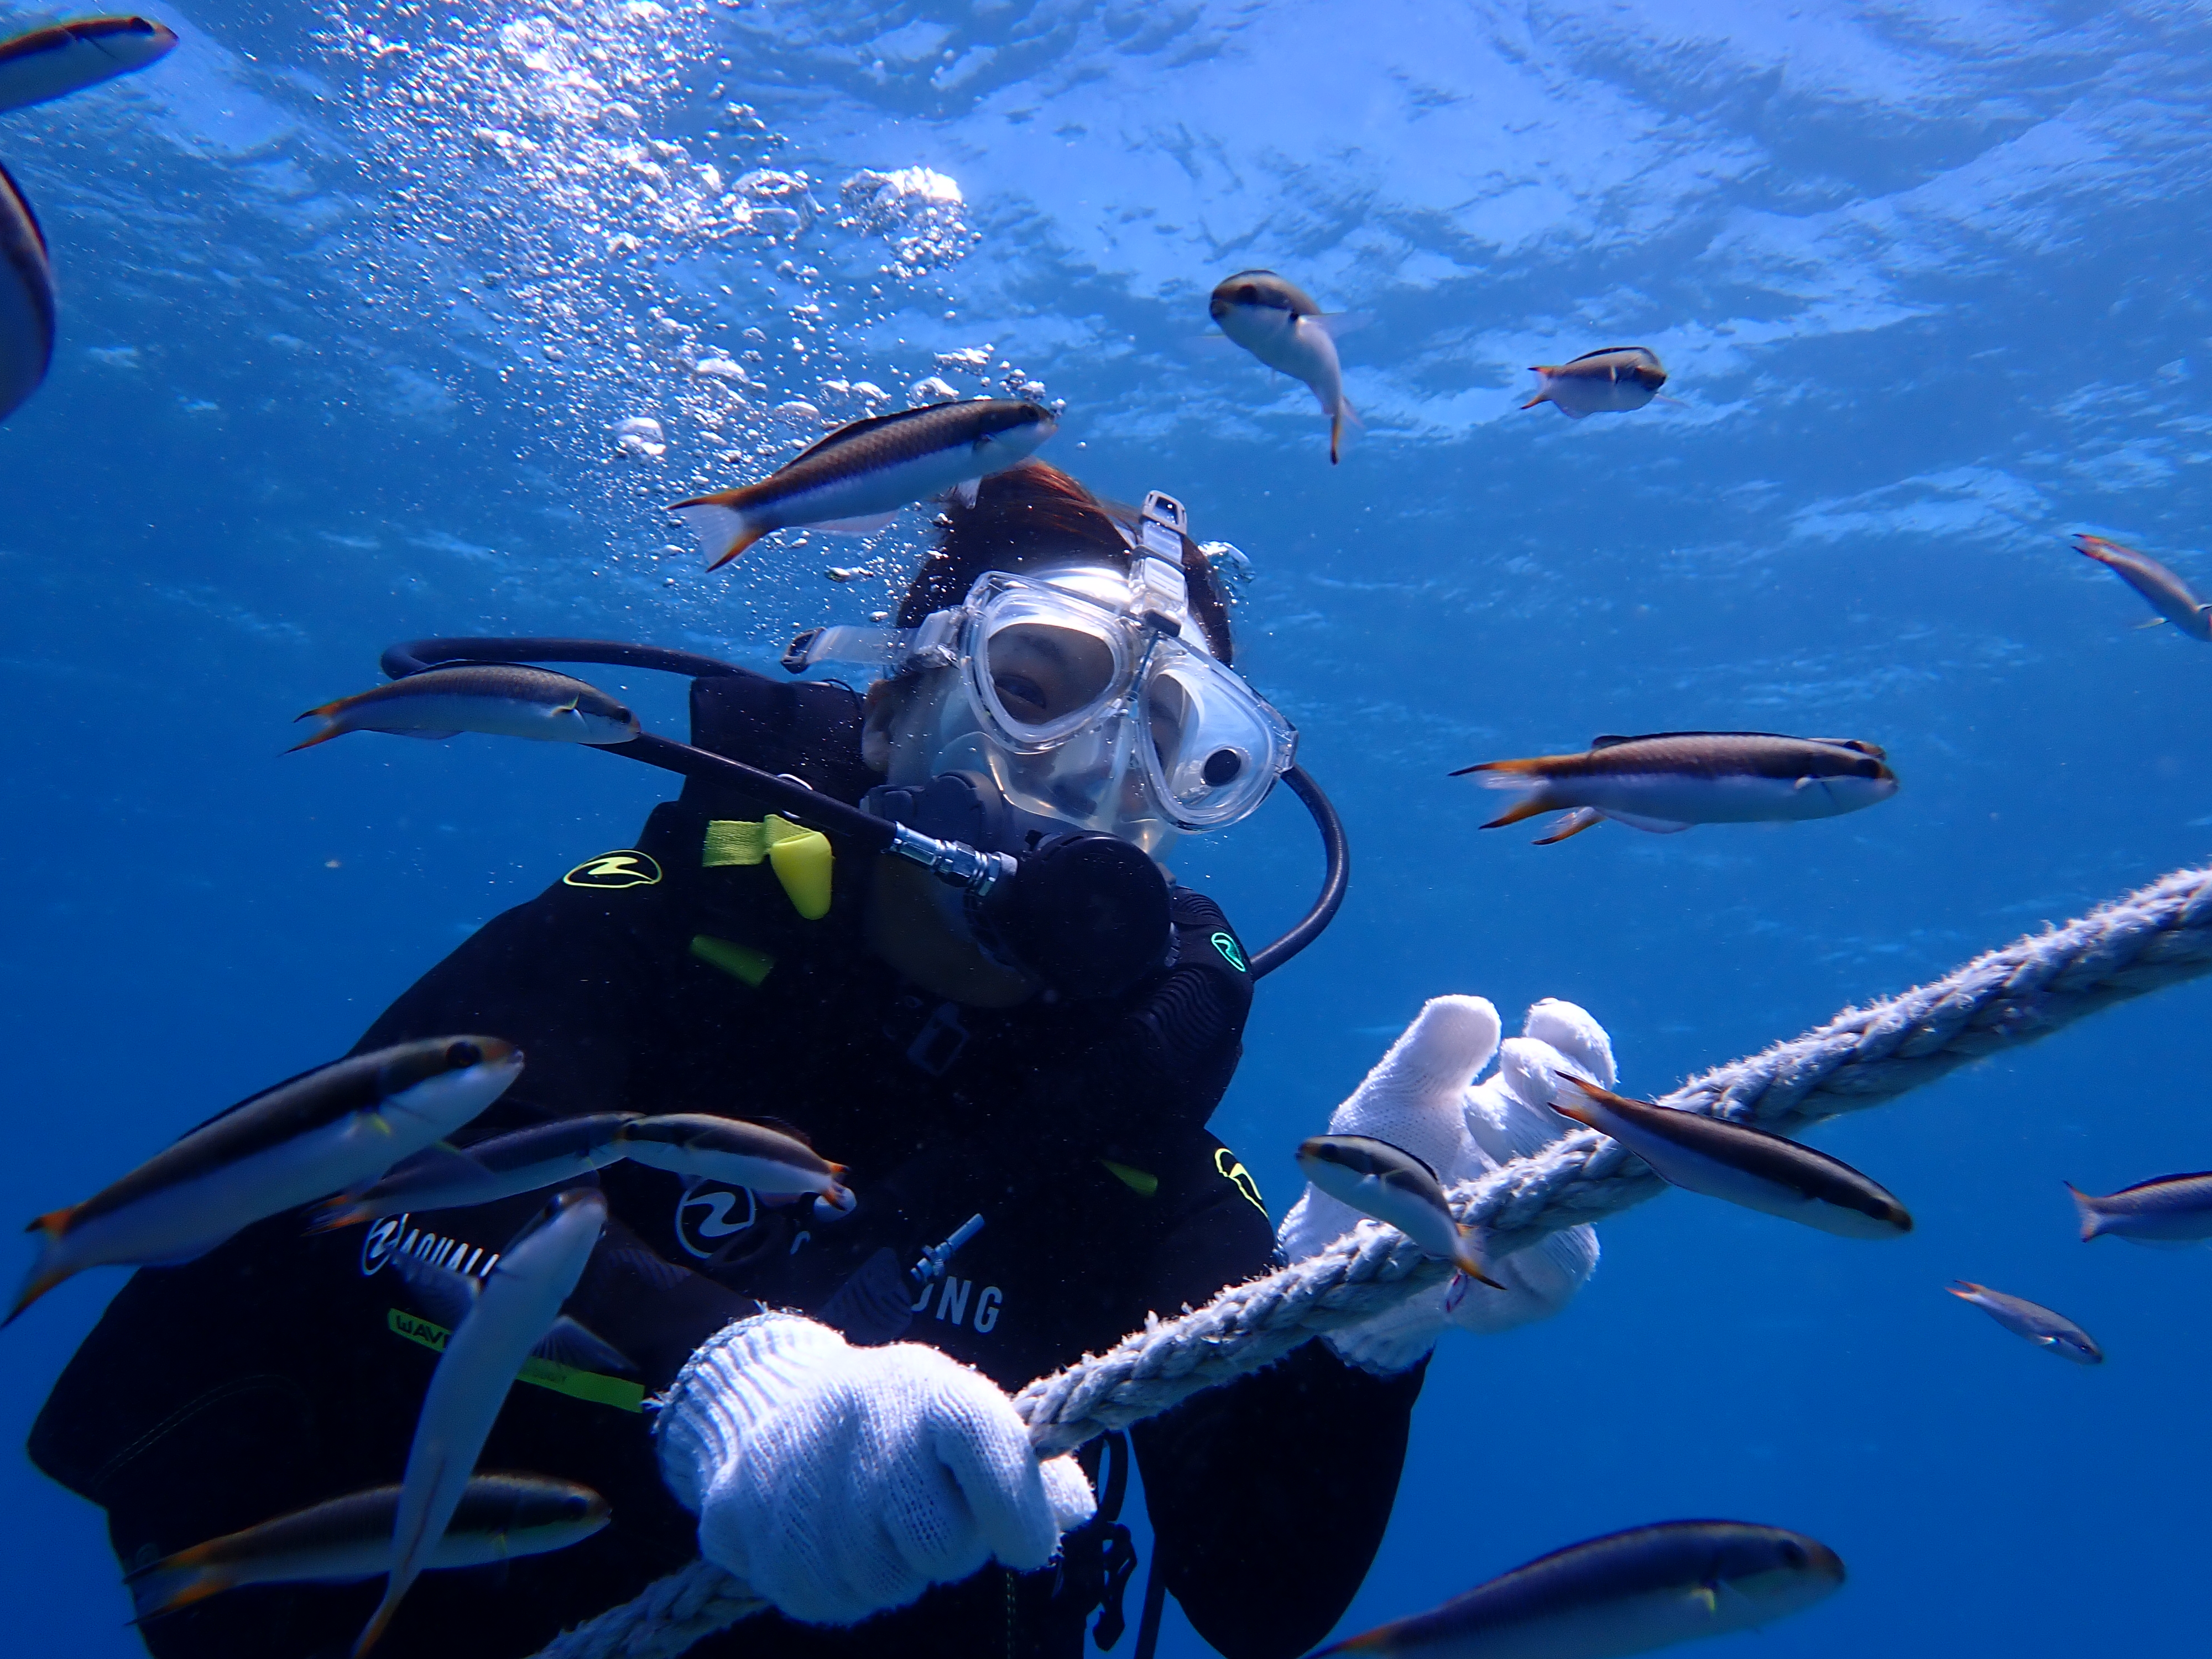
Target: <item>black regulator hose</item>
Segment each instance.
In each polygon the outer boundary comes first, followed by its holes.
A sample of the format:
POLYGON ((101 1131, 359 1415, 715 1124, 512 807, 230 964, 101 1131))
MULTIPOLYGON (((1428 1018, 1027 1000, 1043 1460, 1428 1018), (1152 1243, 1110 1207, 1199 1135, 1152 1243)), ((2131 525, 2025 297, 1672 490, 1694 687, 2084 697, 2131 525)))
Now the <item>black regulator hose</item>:
MULTIPOLYGON (((896 824, 786 777, 648 732, 622 744, 593 746, 670 772, 725 785, 766 803, 787 819, 880 853, 889 849, 900 831, 896 824)), ((393 644, 382 653, 380 667, 393 680, 456 662, 542 662, 580 663, 644 669, 695 678, 759 677, 746 668, 702 654, 654 647, 579 638, 489 636, 422 639, 393 644)), ((1322 838, 1327 868, 1322 890, 1302 920, 1249 958, 1252 978, 1264 977, 1295 957, 1328 927, 1343 902, 1349 878, 1349 848, 1342 823, 1331 803, 1303 768, 1293 765, 1282 777, 1311 816, 1322 838)))

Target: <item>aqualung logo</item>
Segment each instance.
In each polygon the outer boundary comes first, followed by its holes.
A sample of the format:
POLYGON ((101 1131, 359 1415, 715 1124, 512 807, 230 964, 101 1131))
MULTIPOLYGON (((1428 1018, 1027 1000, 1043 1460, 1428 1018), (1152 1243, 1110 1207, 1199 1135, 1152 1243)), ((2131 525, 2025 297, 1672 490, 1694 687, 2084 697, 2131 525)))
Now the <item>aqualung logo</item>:
POLYGON ((617 890, 657 884, 663 879, 663 871, 653 858, 631 848, 597 855, 570 870, 562 878, 563 884, 576 888, 617 890))
POLYGON ((381 1218, 372 1224, 365 1237, 360 1255, 360 1271, 364 1277, 375 1275, 394 1255, 404 1252, 453 1272, 479 1276, 488 1274, 501 1254, 458 1239, 413 1227, 407 1213, 381 1218))
POLYGON ((384 1266, 403 1237, 410 1218, 405 1212, 397 1216, 380 1218, 370 1226, 365 1237, 361 1252, 360 1268, 363 1276, 372 1276, 384 1266))
POLYGON ((680 1197, 672 1222, 677 1241, 686 1252, 704 1261, 726 1255, 732 1247, 730 1241, 750 1229, 757 1218, 757 1206, 750 1189, 719 1187, 698 1187, 689 1189, 680 1197))

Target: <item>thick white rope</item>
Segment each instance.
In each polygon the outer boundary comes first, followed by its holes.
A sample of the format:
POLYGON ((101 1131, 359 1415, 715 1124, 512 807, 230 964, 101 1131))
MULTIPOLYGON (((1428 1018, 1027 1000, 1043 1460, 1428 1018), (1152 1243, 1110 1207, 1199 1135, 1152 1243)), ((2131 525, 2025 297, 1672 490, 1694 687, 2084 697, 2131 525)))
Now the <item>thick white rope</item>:
MULTIPOLYGON (((1943 978, 1863 1008, 1848 1009, 1814 1031, 1703 1073, 1662 1098, 1662 1105, 1786 1130, 1887 1101, 1984 1054, 2033 1041, 2108 1006, 2212 971, 2212 868, 2184 869, 2075 921, 1978 957, 1943 978)), ((1055 1455, 1166 1410, 1196 1394, 1261 1369, 1316 1334, 1367 1319, 1449 1275, 1451 1264, 1424 1255, 1395 1229, 1365 1221, 1326 1250, 1265 1278, 1224 1289, 1203 1308, 1167 1322, 1153 1318, 1103 1356, 1090 1356, 1024 1389, 1013 1400, 1041 1455, 1055 1455)), ((1552 1232, 1613 1214, 1654 1194, 1664 1183, 1615 1142, 1586 1129, 1451 1189, 1454 1212, 1486 1232, 1492 1255, 1510 1254, 1552 1232)), ((557 1638, 538 1659, 675 1659, 700 1640, 765 1608, 737 1579, 699 1560, 649 1586, 640 1596, 557 1638)))

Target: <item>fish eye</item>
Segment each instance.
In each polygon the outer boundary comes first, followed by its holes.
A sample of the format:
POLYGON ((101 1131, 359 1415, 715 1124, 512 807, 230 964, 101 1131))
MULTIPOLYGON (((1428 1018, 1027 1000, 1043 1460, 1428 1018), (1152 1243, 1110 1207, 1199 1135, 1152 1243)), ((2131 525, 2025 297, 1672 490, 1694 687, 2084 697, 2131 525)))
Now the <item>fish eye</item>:
POLYGON ((1246 304, 1255 304, 1259 302, 1261 294, 1255 284, 1247 283, 1240 286, 1232 296, 1237 302, 1246 304))
POLYGON ((1803 1547, 1794 1540, 1784 1540, 1778 1552, 1785 1564, 1793 1568, 1801 1568, 1808 1564, 1808 1556, 1803 1547))
POLYGON ((464 1068, 479 1064, 483 1057, 479 1046, 466 1041, 457 1041, 448 1046, 445 1052, 445 1058, 448 1065, 455 1068, 464 1068))

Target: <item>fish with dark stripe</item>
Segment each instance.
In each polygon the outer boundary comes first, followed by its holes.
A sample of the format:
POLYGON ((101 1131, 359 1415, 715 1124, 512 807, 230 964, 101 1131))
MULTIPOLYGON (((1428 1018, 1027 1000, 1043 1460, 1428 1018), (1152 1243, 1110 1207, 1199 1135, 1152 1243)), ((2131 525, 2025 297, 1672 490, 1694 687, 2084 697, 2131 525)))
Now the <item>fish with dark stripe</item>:
POLYGON ((447 738, 465 732, 534 740, 606 746, 626 743, 639 735, 640 721, 630 709, 582 680, 551 671, 514 664, 477 664, 433 668, 306 711, 297 720, 321 719, 325 724, 292 748, 298 750, 360 730, 433 740, 447 738))
POLYGON ((2075 550, 2110 568, 2149 604, 2160 615, 2142 628, 2153 628, 2169 622, 2194 640, 2212 642, 2212 606, 2203 602, 2176 572, 2148 556, 2099 536, 2076 534, 2075 550))
POLYGON ((1638 736, 1599 735, 1587 752, 1491 762, 1458 769, 1452 776, 1477 775, 1487 787, 1520 792, 1523 799, 1483 829, 1502 827, 1552 811, 1568 814, 1534 844, 1552 845, 1608 818, 1650 833, 1675 834, 1700 823, 1810 820, 1855 811, 1890 798, 1899 786, 1881 748, 1858 739, 1812 738, 1747 732, 1670 732, 1638 736))
POLYGON ((1683 1641, 1747 1630, 1809 1607, 1842 1587, 1846 1571, 1836 1553, 1809 1537, 1778 1528, 1727 1521, 1676 1521, 1636 1528, 1567 1547, 1521 1566, 1425 1613, 1395 1621, 1318 1650, 1313 1659, 1340 1653, 1385 1656, 1387 1659, 1621 1659, 1683 1641))
POLYGON ((0 166, 0 420, 4 420, 35 392, 51 366, 58 325, 58 313, 49 256, 43 233, 27 200, 12 175, 0 166))
MULTIPOLYGON (((348 1494, 179 1552, 131 1572, 125 1580, 141 1621, 175 1612, 234 1588, 272 1583, 339 1583, 365 1581, 389 1571, 392 1559, 392 1534, 402 1486, 392 1485, 348 1494)), ((610 1507, 597 1492, 576 1483, 526 1474, 488 1474, 470 1480, 445 1532, 424 1564, 428 1571, 462 1569, 562 1550, 602 1530, 611 1521, 610 1507)))
POLYGON ((1578 420, 1596 412, 1626 412, 1643 408, 1655 398, 1669 378, 1656 354, 1646 347, 1607 347, 1583 354, 1565 364, 1530 366, 1540 380, 1536 394, 1521 408, 1527 410, 1549 401, 1568 417, 1578 420))
POLYGON ((0 112, 47 102, 146 66, 166 56, 179 43, 177 33, 159 22, 133 15, 80 19, 36 30, 0 42, 0 112))
POLYGON ((27 1230, 42 1235, 41 1250, 8 1316, 10 1322, 39 1297, 81 1270, 100 1265, 171 1266, 198 1259, 252 1224, 375 1178, 397 1162, 459 1130, 497 1100, 523 1067, 522 1051, 496 1037, 473 1036, 422 1039, 350 1057, 278 1085, 199 1127, 86 1201, 35 1218, 27 1230))
POLYGON ((1671 1184, 1843 1237, 1888 1239, 1911 1231, 1912 1218, 1891 1194, 1846 1164, 1787 1139, 1747 1125, 1626 1098, 1569 1073, 1552 1109, 1618 1140, 1671 1184))
POLYGON ((603 1112, 568 1118, 478 1141, 463 1149, 437 1145, 417 1152, 368 1187, 332 1198, 317 1208, 309 1228, 311 1234, 333 1231, 393 1214, 480 1206, 585 1178, 625 1157, 617 1135, 638 1114, 603 1112))
POLYGON ((1969 1281, 1960 1280, 1947 1287, 1951 1294, 1982 1310, 2001 1326, 2039 1347, 2081 1365, 2098 1365, 2105 1362, 2104 1352, 2091 1336, 2071 1320, 2035 1303, 1969 1281))
POLYGON ((735 558, 761 538, 781 528, 801 527, 860 534, 883 528, 906 506, 954 490, 972 503, 980 478, 1025 461, 1057 428, 1052 411, 1026 401, 978 398, 862 419, 837 428, 758 483, 678 501, 671 509, 691 529, 716 568, 735 558))

